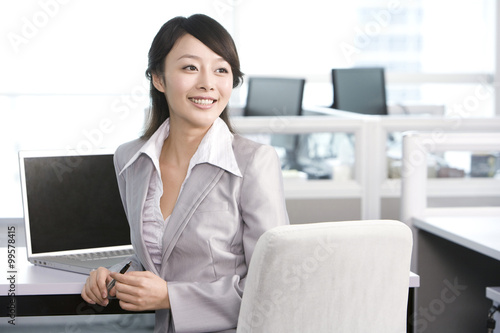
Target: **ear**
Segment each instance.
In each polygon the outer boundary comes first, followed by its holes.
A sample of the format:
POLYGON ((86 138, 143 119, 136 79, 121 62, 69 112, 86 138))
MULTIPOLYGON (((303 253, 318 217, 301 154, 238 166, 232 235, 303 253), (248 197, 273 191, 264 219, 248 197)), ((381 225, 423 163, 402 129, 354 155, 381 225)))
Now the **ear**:
POLYGON ((165 93, 165 86, 164 82, 163 77, 161 77, 156 74, 152 74, 152 81, 155 88, 161 92, 165 93))

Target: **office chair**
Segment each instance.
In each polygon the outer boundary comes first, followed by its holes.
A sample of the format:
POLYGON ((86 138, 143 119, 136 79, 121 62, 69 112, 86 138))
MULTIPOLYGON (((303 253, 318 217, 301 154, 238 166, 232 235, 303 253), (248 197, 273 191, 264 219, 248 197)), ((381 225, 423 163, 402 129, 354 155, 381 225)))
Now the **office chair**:
MULTIPOLYGON (((302 107, 305 79, 301 78, 260 77, 249 77, 248 82, 248 91, 246 103, 244 110, 244 116, 270 116, 275 117, 298 116, 302 115, 302 107)), ((283 148, 286 152, 286 160, 284 164, 284 169, 299 169, 296 153, 299 143, 299 135, 287 134, 271 134, 271 145, 283 148)))
POLYGON ((386 220, 364 220, 366 221, 332 222, 282 226, 267 231, 258 241, 250 263, 238 321, 237 333, 259 333, 270 332, 277 333, 304 332, 327 333, 335 332, 356 333, 375 332, 386 333, 406 331, 406 322, 412 237, 410 229, 403 222, 386 220))
POLYGON ((333 100, 332 108, 364 114, 373 115, 388 115, 386 100, 385 77, 384 68, 378 67, 373 68, 354 68, 332 69, 333 100))
POLYGON ((302 107, 305 79, 299 78, 260 77, 248 77, 248 91, 246 103, 244 110, 244 116, 273 116, 277 117, 284 116, 298 116, 302 115, 302 107))

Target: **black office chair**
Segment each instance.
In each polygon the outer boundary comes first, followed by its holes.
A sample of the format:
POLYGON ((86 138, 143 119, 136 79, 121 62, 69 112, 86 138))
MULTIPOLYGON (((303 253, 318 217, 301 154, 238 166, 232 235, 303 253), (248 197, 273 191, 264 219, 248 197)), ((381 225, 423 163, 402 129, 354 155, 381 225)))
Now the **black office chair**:
MULTIPOLYGON (((274 117, 293 116, 298 116, 302 115, 302 105, 305 82, 305 79, 301 78, 258 77, 250 77, 248 80, 248 91, 246 105, 244 109, 244 116, 270 116, 274 117)), ((283 168, 288 169, 299 169, 296 154, 299 142, 299 135, 287 134, 271 134, 271 145, 283 148, 286 152, 286 159, 283 164, 283 168)))
POLYGON ((305 79, 301 78, 288 78, 266 77, 250 77, 248 80, 248 92, 246 105, 244 111, 244 116, 298 116, 302 115, 302 107, 303 95, 305 83, 305 79))
POLYGON ((334 100, 332 107, 336 109, 370 115, 388 115, 386 100, 385 77, 384 68, 379 67, 367 68, 358 67, 360 68, 354 68, 332 69, 332 79, 334 100))

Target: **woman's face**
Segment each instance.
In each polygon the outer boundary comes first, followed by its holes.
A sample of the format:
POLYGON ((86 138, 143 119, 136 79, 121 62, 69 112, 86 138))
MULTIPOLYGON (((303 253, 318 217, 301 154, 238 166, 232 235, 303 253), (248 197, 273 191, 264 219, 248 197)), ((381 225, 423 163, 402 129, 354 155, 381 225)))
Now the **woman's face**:
POLYGON ((178 39, 174 46, 166 57, 163 78, 153 74, 153 82, 156 88, 165 94, 170 112, 170 121, 176 123, 175 127, 185 126, 203 129, 208 129, 222 112, 228 103, 232 91, 233 79, 231 68, 228 62, 190 34, 186 34, 178 39))

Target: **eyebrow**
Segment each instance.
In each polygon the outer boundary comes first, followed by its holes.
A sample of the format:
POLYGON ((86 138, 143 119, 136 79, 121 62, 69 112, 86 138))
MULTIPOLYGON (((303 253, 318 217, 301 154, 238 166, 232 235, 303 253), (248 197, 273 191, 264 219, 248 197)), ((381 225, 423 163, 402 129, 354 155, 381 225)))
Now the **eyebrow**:
MULTIPOLYGON (((190 59, 194 59, 199 60, 202 58, 196 55, 190 54, 185 54, 181 56, 176 60, 180 60, 184 58, 190 59)), ((216 60, 219 62, 228 62, 222 57, 218 57, 216 60)))

